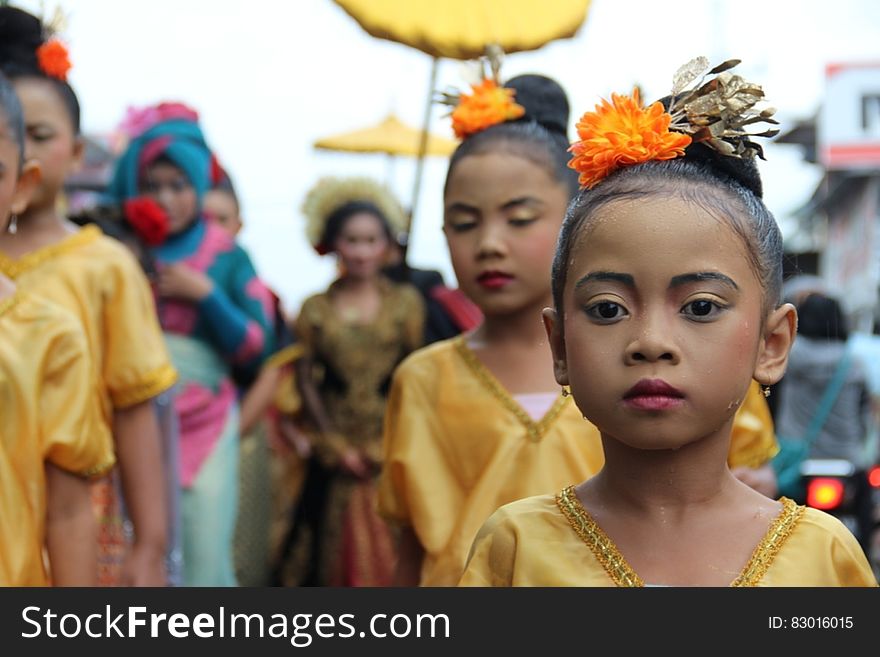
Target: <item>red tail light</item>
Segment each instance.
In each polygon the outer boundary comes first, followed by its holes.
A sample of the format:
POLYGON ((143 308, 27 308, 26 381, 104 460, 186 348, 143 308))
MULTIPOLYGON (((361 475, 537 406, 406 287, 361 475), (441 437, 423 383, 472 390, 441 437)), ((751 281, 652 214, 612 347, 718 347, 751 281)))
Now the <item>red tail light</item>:
POLYGON ((868 475, 868 481, 870 485, 875 488, 880 488, 880 466, 874 466, 869 470, 868 475))
POLYGON ((839 506, 843 499, 844 495, 844 486, 843 482, 837 479, 819 477, 809 481, 807 488, 807 504, 812 507, 822 510, 830 510, 839 506))

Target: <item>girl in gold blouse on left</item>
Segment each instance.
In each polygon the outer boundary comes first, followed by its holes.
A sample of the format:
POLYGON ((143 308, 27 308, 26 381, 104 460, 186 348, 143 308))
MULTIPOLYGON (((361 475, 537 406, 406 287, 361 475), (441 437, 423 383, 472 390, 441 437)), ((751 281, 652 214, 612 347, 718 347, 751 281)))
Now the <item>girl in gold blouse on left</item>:
MULTIPOLYGON (((51 567, 51 580, 55 585, 88 586, 97 582, 97 526, 92 511, 88 478, 107 472, 114 462, 112 447, 95 429, 98 423, 90 397, 90 368, 85 337, 74 316, 61 308, 25 292, 18 291, 12 280, 0 273, 0 443, 0 586, 32 586, 49 584, 50 576, 43 559, 44 547, 51 567)), ((24 131, 21 108, 10 83, 0 75, 0 231, 7 231, 16 213, 23 211, 40 178, 38 164, 23 159, 24 131)))
POLYGON ((127 544, 114 477, 105 477, 95 483, 92 494, 99 521, 99 585, 161 586, 166 583, 164 561, 168 532, 164 498, 160 435, 151 400, 172 386, 177 378, 162 337, 149 284, 133 255, 94 226, 78 229, 59 210, 65 176, 78 165, 84 150, 79 134, 79 103, 66 77, 70 64, 65 47, 37 17, 16 8, 0 5, 0 69, 10 80, 22 106, 26 128, 25 155, 38 161, 41 179, 25 209, 6 232, 0 233, 0 272, 13 279, 20 290, 36 292, 72 312, 85 330, 92 370, 91 396, 101 418, 98 430, 113 438, 124 502, 135 532, 132 546, 127 544))

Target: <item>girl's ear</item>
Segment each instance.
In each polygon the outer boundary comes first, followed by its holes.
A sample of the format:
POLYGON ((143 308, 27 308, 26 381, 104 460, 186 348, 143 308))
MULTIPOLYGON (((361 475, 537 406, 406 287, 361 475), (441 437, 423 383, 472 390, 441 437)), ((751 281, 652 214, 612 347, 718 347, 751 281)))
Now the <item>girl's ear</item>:
POLYGON ((779 381, 785 373, 789 353, 795 339, 797 328, 797 312, 792 304, 784 304, 770 313, 765 324, 764 333, 759 346, 759 351, 754 371, 754 378, 763 385, 770 385, 779 381))
POLYGON ((23 163, 22 170, 17 179, 11 206, 11 213, 19 215, 24 213, 41 179, 41 173, 38 161, 31 159, 23 163))
POLYGON ((78 172, 81 168, 85 154, 86 146, 85 140, 79 135, 74 141, 73 155, 70 167, 70 172, 78 172))
POLYGON ((542 313, 543 320, 552 352, 554 372, 557 383, 563 386, 569 385, 569 381, 564 336, 562 322, 556 311, 551 308, 545 308, 542 313))

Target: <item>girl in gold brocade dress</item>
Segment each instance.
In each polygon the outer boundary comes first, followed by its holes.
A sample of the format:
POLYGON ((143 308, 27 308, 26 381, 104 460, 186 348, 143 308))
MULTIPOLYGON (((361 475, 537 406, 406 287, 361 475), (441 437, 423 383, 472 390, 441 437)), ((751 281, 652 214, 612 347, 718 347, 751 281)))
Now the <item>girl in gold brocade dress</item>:
POLYGON ((119 480, 134 532, 133 545, 128 545, 113 473, 94 483, 92 494, 99 525, 99 585, 164 585, 167 520, 164 500, 160 434, 151 401, 172 386, 178 376, 171 364, 157 321, 151 289, 135 258, 122 245, 103 235, 96 226, 79 229, 58 212, 64 181, 82 157, 84 145, 79 136, 79 103, 66 78, 70 65, 64 47, 35 16, 13 7, 3 5, 0 9, 0 69, 9 76, 23 106, 26 126, 26 155, 39 163, 43 177, 25 212, 18 216, 14 232, 0 233, 0 272, 13 279, 20 290, 37 293, 74 313, 85 331, 94 372, 93 398, 101 418, 98 430, 113 439, 119 468, 119 480))
MULTIPOLYGON (((506 82, 525 111, 524 117, 467 134, 451 161, 446 183, 444 229, 459 285, 484 313, 486 321, 473 333, 425 348, 402 363, 393 380, 385 431, 385 465, 380 484, 380 512, 403 527, 398 583, 453 587, 459 581, 470 546, 480 526, 501 505, 531 495, 550 493, 598 472, 604 460, 598 432, 585 421, 571 399, 561 395, 546 361, 551 357, 539 315, 551 303, 550 268, 554 246, 569 199, 577 190, 577 177, 567 166, 569 105, 564 92, 552 79, 527 74, 506 82)), ((767 463, 777 450, 767 403, 755 383, 737 415, 728 460, 742 478, 754 480, 773 472, 767 463)))
POLYGON ((749 110, 762 95, 759 87, 725 71, 737 63, 736 59, 711 72, 706 58, 697 58, 676 75, 676 94, 643 110, 638 97, 615 96, 582 116, 570 166, 578 171, 583 189, 569 207, 552 268, 553 306, 543 311, 556 382, 568 387, 577 407, 599 429, 606 460, 600 472, 581 484, 507 504, 494 513, 477 534, 461 585, 487 586, 877 586, 857 539, 834 517, 784 498, 773 500, 745 485, 729 470, 728 455, 735 412, 755 379, 767 387, 782 378, 796 329, 796 312, 790 304, 781 304, 782 239, 774 219, 764 205, 755 156, 762 152, 740 126, 769 118, 773 111, 749 110))
MULTIPOLYGON (((96 523, 91 509, 89 478, 105 473, 114 463, 111 443, 96 428, 100 422, 90 396, 91 370, 85 337, 75 317, 66 310, 28 292, 17 290, 15 284, 0 272, 0 480, 0 586, 44 586, 50 583, 60 586, 92 586, 97 582, 96 523), (45 568, 44 549, 52 571, 45 568)), ((34 161, 24 162, 24 127, 20 105, 9 82, 0 73, 0 232, 7 232, 17 213, 23 211, 39 179, 39 167, 34 161)))
POLYGON ((294 327, 305 352, 297 377, 303 403, 314 430, 314 455, 296 515, 283 577, 285 584, 347 586, 390 586, 395 560, 394 542, 385 522, 375 512, 375 483, 382 460, 382 426, 389 380, 399 361, 422 344, 425 310, 419 293, 413 286, 393 284, 382 275, 393 231, 402 229, 403 212, 385 188, 367 179, 322 179, 307 197, 303 210, 309 218, 309 239, 319 253, 337 253, 342 274, 327 291, 305 300, 294 327))

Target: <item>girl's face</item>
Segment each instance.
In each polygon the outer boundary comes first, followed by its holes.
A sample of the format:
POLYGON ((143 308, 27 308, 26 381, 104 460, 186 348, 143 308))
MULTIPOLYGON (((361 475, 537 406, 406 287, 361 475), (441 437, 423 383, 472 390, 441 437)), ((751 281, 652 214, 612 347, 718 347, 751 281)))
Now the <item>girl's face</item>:
POLYGON ((39 181, 39 170, 35 162, 28 162, 24 167, 20 167, 20 150, 18 144, 11 134, 6 122, 6 118, 0 110, 0 233, 5 233, 8 229, 12 215, 24 212, 39 181))
POLYGON ((195 190, 185 173, 178 167, 168 162, 160 161, 149 166, 140 182, 140 192, 150 197, 164 209, 169 218, 170 234, 177 234, 185 229, 194 222, 198 214, 198 198, 195 190))
POLYGON ((27 159, 33 159, 38 163, 42 176, 41 181, 32 199, 32 205, 36 207, 53 206, 67 176, 79 165, 83 152, 83 143, 75 134, 71 119, 61 98, 49 82, 36 78, 17 78, 13 84, 23 108, 26 126, 25 154, 27 159))
POLYGON ((358 279, 368 279, 377 275, 386 263, 389 249, 389 241, 383 225, 379 218, 369 212, 359 212, 348 218, 344 223, 335 243, 335 248, 346 276, 358 279))
POLYGON ((206 193, 204 199, 203 206, 205 213, 213 217, 218 223, 223 228, 234 238, 240 231, 242 227, 242 223, 239 212, 238 206, 233 197, 223 190, 211 190, 206 193))
POLYGON ((450 175, 445 196, 444 231, 459 286, 488 316, 509 314, 534 305, 548 305, 550 294, 550 270, 556 241, 569 199, 567 188, 553 178, 546 168, 523 157, 504 152, 492 152, 470 155, 459 161, 450 175))
POLYGON ((793 319, 787 306, 764 316, 763 290, 749 263, 744 243, 726 222, 713 217, 697 205, 679 199, 656 197, 614 202, 598 210, 590 227, 576 237, 563 296, 564 315, 559 324, 552 312, 546 312, 558 381, 569 384, 580 409, 605 435, 640 449, 673 449, 727 429, 754 376, 765 384, 781 377, 793 333, 793 319))

